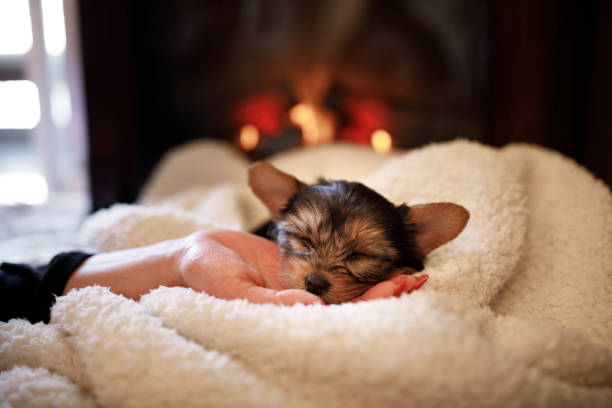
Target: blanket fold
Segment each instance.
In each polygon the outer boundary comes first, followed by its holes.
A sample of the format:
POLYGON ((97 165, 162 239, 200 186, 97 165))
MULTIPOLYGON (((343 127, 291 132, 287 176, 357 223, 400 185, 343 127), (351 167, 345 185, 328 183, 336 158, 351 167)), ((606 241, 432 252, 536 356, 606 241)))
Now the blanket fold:
MULTIPOLYGON (((612 405, 612 201, 610 189, 572 161, 556 153, 530 145, 512 145, 498 149, 460 140, 387 156, 351 146, 335 145, 286 153, 270 159, 277 166, 308 181, 321 177, 359 179, 396 203, 415 204, 448 200, 465 206, 472 215, 460 237, 431 253, 424 266, 431 279, 421 290, 395 298, 353 304, 282 307, 222 300, 184 288, 158 288, 136 302, 99 287, 84 288, 57 299, 49 326, 16 320, 0 325, 0 399, 17 407, 44 394, 34 389, 38 381, 73 403, 80 401, 82 406, 328 406, 519 407, 607 407, 612 405), (31 386, 18 387, 21 379, 31 386)), ((266 211, 246 187, 247 162, 227 146, 199 141, 170 152, 151 179, 138 205, 118 205, 91 215, 81 230, 82 245, 93 250, 111 250, 144 245, 207 228, 251 229, 266 220, 266 211)))

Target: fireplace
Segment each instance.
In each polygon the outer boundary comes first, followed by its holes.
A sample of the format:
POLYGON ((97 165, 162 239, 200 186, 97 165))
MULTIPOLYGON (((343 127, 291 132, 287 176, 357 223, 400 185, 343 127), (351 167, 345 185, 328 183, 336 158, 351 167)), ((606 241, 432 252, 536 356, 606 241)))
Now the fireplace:
POLYGON ((248 0, 216 2, 194 0, 150 1, 144 7, 134 2, 81 2, 83 53, 90 136, 90 165, 94 210, 118 201, 133 201, 153 168, 167 149, 193 139, 210 138, 232 143, 255 161, 289 148, 337 142, 357 143, 371 147, 382 154, 393 148, 409 148, 461 137, 498 145, 513 141, 528 141, 556 148, 584 163, 590 161, 607 173, 607 158, 599 151, 610 152, 610 143, 603 134, 578 149, 569 128, 594 132, 600 116, 592 117, 582 108, 591 96, 569 92, 586 83, 594 89, 602 88, 590 80, 593 71, 602 72, 609 59, 597 35, 609 36, 599 6, 561 5, 552 2, 534 3, 524 0, 509 3, 478 0, 421 1, 417 0, 248 0), (567 65, 567 61, 579 54, 588 64, 567 65))
POLYGON ((182 0, 169 7, 166 3, 156 4, 150 11, 149 25, 142 30, 138 44, 149 44, 145 66, 137 68, 139 86, 143 88, 165 87, 164 98, 146 97, 158 109, 173 113, 193 135, 233 141, 249 155, 259 158, 286 148, 340 141, 368 144, 377 139, 382 152, 389 141, 394 147, 410 147, 434 140, 447 140, 459 136, 480 139, 483 131, 482 110, 484 105, 485 73, 480 66, 485 57, 486 3, 470 1, 437 2, 433 7, 430 2, 414 1, 245 1, 237 4, 187 1, 182 0))

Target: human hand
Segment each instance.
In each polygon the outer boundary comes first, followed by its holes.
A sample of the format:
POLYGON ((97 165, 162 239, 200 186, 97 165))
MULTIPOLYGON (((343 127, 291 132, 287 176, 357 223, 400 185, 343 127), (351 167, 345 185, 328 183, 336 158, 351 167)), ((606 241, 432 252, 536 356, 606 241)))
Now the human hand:
POLYGON ((377 284, 359 296, 353 299, 352 302, 357 302, 389 297, 394 296, 398 297, 403 293, 410 293, 413 291, 418 289, 425 284, 429 277, 426 273, 418 276, 401 274, 390 279, 377 284))
MULTIPOLYGON (((182 253, 178 266, 184 285, 220 298, 228 299, 243 298, 255 303, 271 303, 289 305, 297 303, 309 304, 322 303, 320 298, 306 291, 297 289, 283 289, 279 281, 280 263, 277 246, 272 242, 254 235, 236 231, 213 230, 198 232, 187 237, 188 243, 182 253)), ((400 275, 376 285, 352 301, 355 302, 400 295, 405 292, 409 293, 423 285, 427 279, 427 274, 417 277, 410 275, 400 275)))
POLYGON ((323 303, 320 298, 304 290, 294 289, 283 289, 279 280, 280 263, 277 244, 252 234, 237 231, 223 230, 198 231, 186 238, 187 242, 179 257, 177 267, 183 281, 183 285, 219 298, 228 299, 242 298, 254 303, 269 303, 291 305, 298 303, 309 304, 323 303))
MULTIPOLYGON (((163 286, 186 286, 219 298, 228 299, 242 298, 255 303, 268 303, 291 305, 297 303, 310 304, 323 303, 320 298, 304 290, 283 288, 280 283, 280 262, 278 248, 274 243, 254 235, 236 231, 212 230, 197 232, 186 237, 161 242, 148 246, 97 254, 84 261, 72 274, 64 288, 64 294, 73 289, 94 285, 109 287, 111 291, 137 300, 151 290, 163 286)), ((424 279, 408 275, 400 275, 374 286, 353 301, 369 300, 393 296, 416 289, 424 283, 424 279)))

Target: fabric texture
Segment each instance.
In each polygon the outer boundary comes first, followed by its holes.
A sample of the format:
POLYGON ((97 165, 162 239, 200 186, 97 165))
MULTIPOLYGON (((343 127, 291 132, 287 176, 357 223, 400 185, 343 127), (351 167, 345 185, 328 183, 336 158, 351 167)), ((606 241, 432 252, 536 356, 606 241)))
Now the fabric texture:
POLYGON ((57 296, 62 296, 66 283, 74 270, 91 255, 83 252, 59 253, 47 264, 34 267, 26 264, 6 263, 0 264, 0 321, 7 321, 13 318, 25 318, 34 323, 41 321, 48 323, 50 316, 50 309, 57 296))
MULTIPOLYGON (((31 384, 46 384, 47 406, 59 406, 53 398, 107 407, 196 406, 334 407, 403 406, 436 407, 612 407, 612 198, 609 188, 572 161, 556 153, 526 144, 497 149, 461 140, 385 156, 352 146, 334 145, 285 153, 269 161, 308 182, 318 177, 358 179, 396 203, 456 202, 471 211, 470 221, 459 237, 429 254, 424 266, 431 279, 421 289, 401 297, 351 304, 283 307, 251 304, 243 300, 225 301, 184 288, 158 288, 136 302, 97 287, 84 288, 57 299, 49 326, 15 319, 0 326, 0 401, 37 401, 42 394, 31 384), (28 387, 18 385, 23 378, 28 387)), ((184 235, 198 229, 218 227, 249 230, 261 224, 268 215, 246 186, 247 162, 227 146, 199 141, 170 152, 152 177, 138 205, 118 205, 90 216, 80 232, 83 245, 99 251, 126 248, 184 235)))

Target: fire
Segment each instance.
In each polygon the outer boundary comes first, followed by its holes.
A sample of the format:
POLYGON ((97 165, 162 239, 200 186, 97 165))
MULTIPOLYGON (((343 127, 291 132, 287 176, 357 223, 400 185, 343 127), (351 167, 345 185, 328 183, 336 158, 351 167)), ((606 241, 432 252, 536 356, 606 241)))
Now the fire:
POLYGON ((283 94, 279 92, 270 91, 256 93, 244 98, 234 107, 233 114, 235 122, 241 124, 250 124, 255 125, 262 136, 274 137, 277 132, 281 130, 283 116, 288 106, 288 102, 283 94))
POLYGON ((242 149, 249 151, 254 149, 258 145, 260 137, 259 130, 254 125, 250 124, 244 124, 240 130, 239 137, 239 143, 242 149))
POLYGON ((390 151, 392 146, 392 138, 389 132, 382 129, 376 129, 372 134, 371 139, 371 143, 374 150, 379 153, 386 153, 390 151))
POLYGON ((301 103, 294 106, 290 111, 290 118, 292 122, 300 126, 311 126, 315 119, 314 108, 309 104, 305 103, 301 103))
POLYGON ((314 145, 329 142, 333 139, 334 123, 331 114, 322 109, 317 108, 310 103, 302 102, 292 108, 289 113, 290 120, 295 124, 299 126, 301 130, 303 140, 306 145, 314 145))

